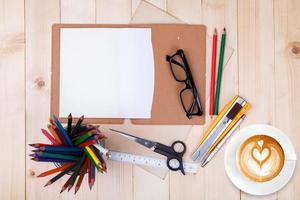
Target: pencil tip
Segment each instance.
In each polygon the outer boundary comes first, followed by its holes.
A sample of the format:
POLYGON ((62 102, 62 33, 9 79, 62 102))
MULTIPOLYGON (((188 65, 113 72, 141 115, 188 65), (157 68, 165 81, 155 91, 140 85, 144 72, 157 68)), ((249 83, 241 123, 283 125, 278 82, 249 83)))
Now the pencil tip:
POLYGON ((45 187, 52 184, 49 180, 44 186, 45 187))
POLYGON ((34 144, 27 144, 30 146, 34 147, 34 144))
POLYGON ((29 154, 29 156, 34 157, 35 155, 35 153, 31 153, 33 154, 29 154))
POLYGON ((224 26, 223 32, 226 33, 226 28, 224 26))
POLYGON ((217 34, 217 29, 215 28, 214 30, 214 34, 217 34))
POLYGON ((55 119, 56 119, 56 117, 53 113, 52 115, 52 118, 55 119))
POLYGON ((69 185, 68 187, 68 191, 70 191, 73 186, 74 185, 69 185))
POLYGON ((75 187, 74 195, 75 194, 76 194, 78 190, 78 187, 75 187))

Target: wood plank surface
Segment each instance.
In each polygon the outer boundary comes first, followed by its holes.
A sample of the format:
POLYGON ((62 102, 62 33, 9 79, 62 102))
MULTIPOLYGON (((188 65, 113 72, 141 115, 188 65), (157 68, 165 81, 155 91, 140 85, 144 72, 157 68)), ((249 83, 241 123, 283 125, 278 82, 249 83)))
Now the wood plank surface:
MULTIPOLYGON (((51 42, 51 27, 53 23, 122 23, 165 22, 176 21, 194 24, 206 24, 208 35, 212 35, 213 29, 217 28, 220 36, 223 27, 227 28, 227 45, 235 50, 224 70, 222 83, 220 108, 224 106, 235 94, 239 94, 249 101, 252 106, 242 127, 257 123, 266 123, 281 129, 290 137, 298 154, 300 153, 300 137, 299 133, 300 107, 300 4, 299 0, 152 0, 24 0, 0 0, 0 78, 4 83, 0 90, 0 122, 3 139, 0 143, 0 150, 5 153, 0 159, 0 163, 7 163, 0 166, 0 199, 44 199, 61 199, 146 200, 150 199, 165 200, 212 200, 216 199, 235 200, 275 199, 282 200, 298 200, 300 195, 300 166, 296 165, 295 174, 286 187, 274 194, 262 197, 252 196, 240 191, 229 181, 224 168, 224 147, 204 169, 200 169, 198 173, 184 176, 176 172, 169 172, 165 179, 161 179, 140 167, 121 163, 109 162, 107 174, 98 174, 94 188, 91 192, 85 183, 79 192, 74 197, 73 192, 58 194, 66 178, 48 187, 43 187, 49 178, 35 178, 38 173, 54 167, 50 164, 32 162, 28 156, 31 149, 27 144, 46 141, 39 129, 46 126, 50 112, 51 42)), ((188 148, 187 155, 191 155, 197 146, 196 142, 208 127, 212 119, 207 115, 206 125, 185 129, 190 131, 186 141, 188 148)), ((210 60, 207 66, 206 97, 209 97, 210 75, 210 60)), ((161 131, 165 128, 157 126, 152 129, 161 131)), ((125 126, 132 126, 127 122, 125 126)), ((165 140, 162 134, 161 141, 165 140)))
MULTIPOLYGON (((275 113, 275 95, 274 52, 274 31, 273 8, 273 0, 259 1, 245 0, 247 1, 240 1, 238 5, 238 16, 239 14, 238 25, 239 29, 238 34, 239 44, 238 48, 239 60, 239 89, 240 95, 247 99, 251 104, 251 108, 244 123, 240 127, 244 127, 251 124, 262 123, 274 125, 275 113)), ((257 199, 257 197, 241 192, 241 199, 257 199)), ((277 198, 277 193, 259 198, 264 200, 277 198)))
POLYGON ((18 0, 0 0, 0 79, 2 83, 0 91, 0 124, 1 130, 0 151, 2 154, 0 157, 0 199, 25 199, 25 139, 25 56, 24 45, 25 41, 24 24, 24 1, 18 0))
MULTIPOLYGON (((33 0, 25 2, 26 26, 25 32, 26 36, 26 143, 29 144, 39 142, 45 142, 48 140, 40 133, 40 128, 45 128, 47 124, 50 114, 50 91, 51 69, 51 33, 52 23, 60 23, 60 1, 56 0, 46 1, 33 0)), ((37 163, 30 160, 28 156, 32 148, 26 145, 27 150, 26 157, 26 171, 27 175, 26 188, 26 199, 56 199, 60 198, 59 192, 64 181, 61 180, 50 187, 44 188, 43 186, 48 181, 47 178, 36 178, 36 175, 46 170, 54 167, 54 164, 37 163)))
MULTIPOLYGON (((274 3, 274 28, 275 32, 274 37, 275 45, 274 43, 275 52, 274 56, 275 60, 275 107, 275 126, 281 129, 289 136, 295 147, 299 160, 300 150, 300 139, 299 135, 300 125, 299 121, 300 117, 300 88, 299 90, 300 82, 300 24, 300 1, 286 0, 288 1, 280 1, 276 0, 274 3)), ((300 177, 299 162, 298 160, 295 172, 292 179, 285 188, 278 192, 277 198, 280 200, 282 199, 295 200, 300 198, 300 177)))

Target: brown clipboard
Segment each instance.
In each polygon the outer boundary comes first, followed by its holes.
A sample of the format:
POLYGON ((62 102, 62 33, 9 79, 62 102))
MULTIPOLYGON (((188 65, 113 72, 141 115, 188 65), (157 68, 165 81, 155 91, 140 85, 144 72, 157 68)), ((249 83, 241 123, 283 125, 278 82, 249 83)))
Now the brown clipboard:
MULTIPOLYGON (((151 35, 153 49, 155 68, 155 77, 154 94, 150 119, 131 119, 132 124, 165 125, 200 125, 205 123, 205 113, 201 116, 194 116, 190 119, 187 118, 180 101, 179 92, 186 86, 182 83, 176 82, 171 73, 169 64, 166 60, 166 55, 172 55, 179 49, 183 49, 186 56, 199 94, 203 112, 205 112, 205 81, 206 75, 205 71, 206 51, 206 27, 202 25, 164 24, 130 24, 126 25, 110 24, 54 24, 52 28, 52 55, 51 100, 51 114, 55 114, 65 123, 67 118, 62 118, 58 116, 59 112, 59 93, 60 71, 60 29, 63 28, 151 28, 151 35)), ((125 119, 90 118, 86 118, 85 123, 104 124, 122 124, 125 119)))

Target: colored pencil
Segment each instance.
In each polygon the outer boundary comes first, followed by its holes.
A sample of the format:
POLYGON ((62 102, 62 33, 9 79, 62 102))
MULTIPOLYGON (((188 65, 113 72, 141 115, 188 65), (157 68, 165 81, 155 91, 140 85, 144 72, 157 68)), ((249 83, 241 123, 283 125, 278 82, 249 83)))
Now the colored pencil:
POLYGON ((52 127, 49 123, 47 127, 50 132, 55 139, 57 141, 61 144, 63 144, 60 138, 57 133, 53 127, 53 125, 52 127))
POLYGON ((95 180, 95 167, 90 161, 89 164, 89 171, 88 176, 89 174, 88 182, 90 190, 91 190, 94 184, 95 180))
POLYGON ((44 187, 51 185, 53 183, 59 179, 72 170, 76 167, 76 164, 72 166, 59 173, 59 174, 54 177, 47 182, 44 187))
POLYGON ((79 157, 70 155, 59 154, 53 153, 41 152, 37 152, 36 154, 41 157, 48 158, 60 159, 69 160, 75 161, 79 160, 79 157))
POLYGON ((49 118, 49 123, 53 126, 55 126, 55 124, 54 120, 50 117, 49 118))
POLYGON ((62 159, 51 158, 47 158, 36 156, 33 158, 30 159, 35 161, 42 162, 47 162, 62 163, 66 163, 73 162, 75 161, 62 159))
POLYGON ((83 142, 85 141, 93 135, 93 133, 91 132, 87 132, 89 133, 86 133, 75 138, 74 139, 74 145, 78 145, 83 142))
POLYGON ((88 156, 91 160, 95 167, 99 170, 101 163, 100 161, 94 153, 89 146, 85 146, 87 147, 83 147, 84 150, 88 156))
POLYGON ((70 135, 71 135, 72 123, 72 117, 71 112, 68 117, 67 133, 70 135))
POLYGON ((88 125, 87 124, 86 129, 82 130, 80 130, 76 133, 73 134, 74 137, 76 137, 80 135, 84 134, 91 131, 95 131, 93 130, 97 131, 99 129, 96 129, 100 126, 96 126, 88 125))
POLYGON ((95 139, 91 140, 89 140, 79 144, 78 147, 80 147, 89 146, 97 143, 99 141, 95 139))
POLYGON ((40 147, 39 150, 43 151, 52 152, 77 152, 81 153, 83 152, 82 148, 75 147, 71 147, 55 146, 42 146, 44 147, 40 147))
POLYGON ((54 114, 53 117, 53 118, 57 126, 57 129, 58 127, 60 133, 66 142, 67 142, 68 146, 72 146, 70 147, 74 146, 68 134, 58 119, 54 114))
POLYGON ((100 167, 102 171, 100 172, 106 171, 106 165, 104 160, 102 156, 99 152, 99 151, 96 147, 92 146, 90 146, 90 147, 100 161, 101 164, 100 167))
POLYGON ((71 135, 73 135, 77 133, 84 118, 83 114, 78 120, 75 126, 72 130, 71 135))
POLYGON ((88 165, 88 163, 89 159, 86 159, 82 168, 80 172, 80 175, 76 184, 75 189, 75 194, 76 194, 80 187, 84 177, 87 171, 88 165))
POLYGON ((59 142, 55 140, 55 138, 51 136, 51 135, 47 130, 43 129, 41 129, 42 133, 46 136, 45 137, 49 139, 51 143, 55 145, 59 145, 60 143, 59 142))
POLYGON ((219 101, 220 95, 221 83, 223 67, 224 57, 225 48, 226 36, 226 30, 224 27, 221 40, 221 47, 219 57, 219 61, 217 77, 216 93, 215 97, 214 108, 214 115, 218 115, 219 109, 219 101))
POLYGON ((60 192, 61 193, 65 191, 68 187, 70 181, 70 177, 65 183, 62 188, 60 192))
POLYGON ((214 102, 215 84, 215 80, 216 62, 216 58, 217 40, 217 31, 215 28, 213 37, 212 52, 211 70, 211 77, 210 94, 210 104, 209 115, 213 115, 214 109, 214 102))
POLYGON ((31 146, 35 148, 37 148, 45 146, 51 146, 51 144, 35 143, 33 144, 29 144, 29 146, 31 146))
POLYGON ((69 162, 71 163, 67 163, 63 164, 59 167, 54 168, 51 170, 46 171, 38 175, 37 177, 43 177, 54 174, 55 173, 62 171, 75 164, 75 162, 69 162))
POLYGON ((68 187, 68 191, 70 191, 70 190, 73 186, 76 180, 76 179, 80 172, 86 159, 86 155, 84 153, 80 161, 80 162, 76 168, 75 168, 73 173, 70 178, 69 186, 68 187))

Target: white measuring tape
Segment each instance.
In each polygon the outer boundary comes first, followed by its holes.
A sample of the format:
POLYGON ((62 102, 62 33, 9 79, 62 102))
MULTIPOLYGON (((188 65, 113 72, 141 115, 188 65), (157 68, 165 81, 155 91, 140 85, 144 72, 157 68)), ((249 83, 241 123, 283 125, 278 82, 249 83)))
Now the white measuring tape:
MULTIPOLYGON (((109 151, 108 154, 108 159, 114 161, 129 163, 131 164, 145 166, 164 169, 169 170, 166 163, 167 161, 163 159, 160 159, 149 157, 138 155, 121 152, 111 151, 109 151)), ((184 170, 185 172, 190 173, 197 173, 199 165, 198 163, 188 163, 184 162, 183 164, 184 170)))

